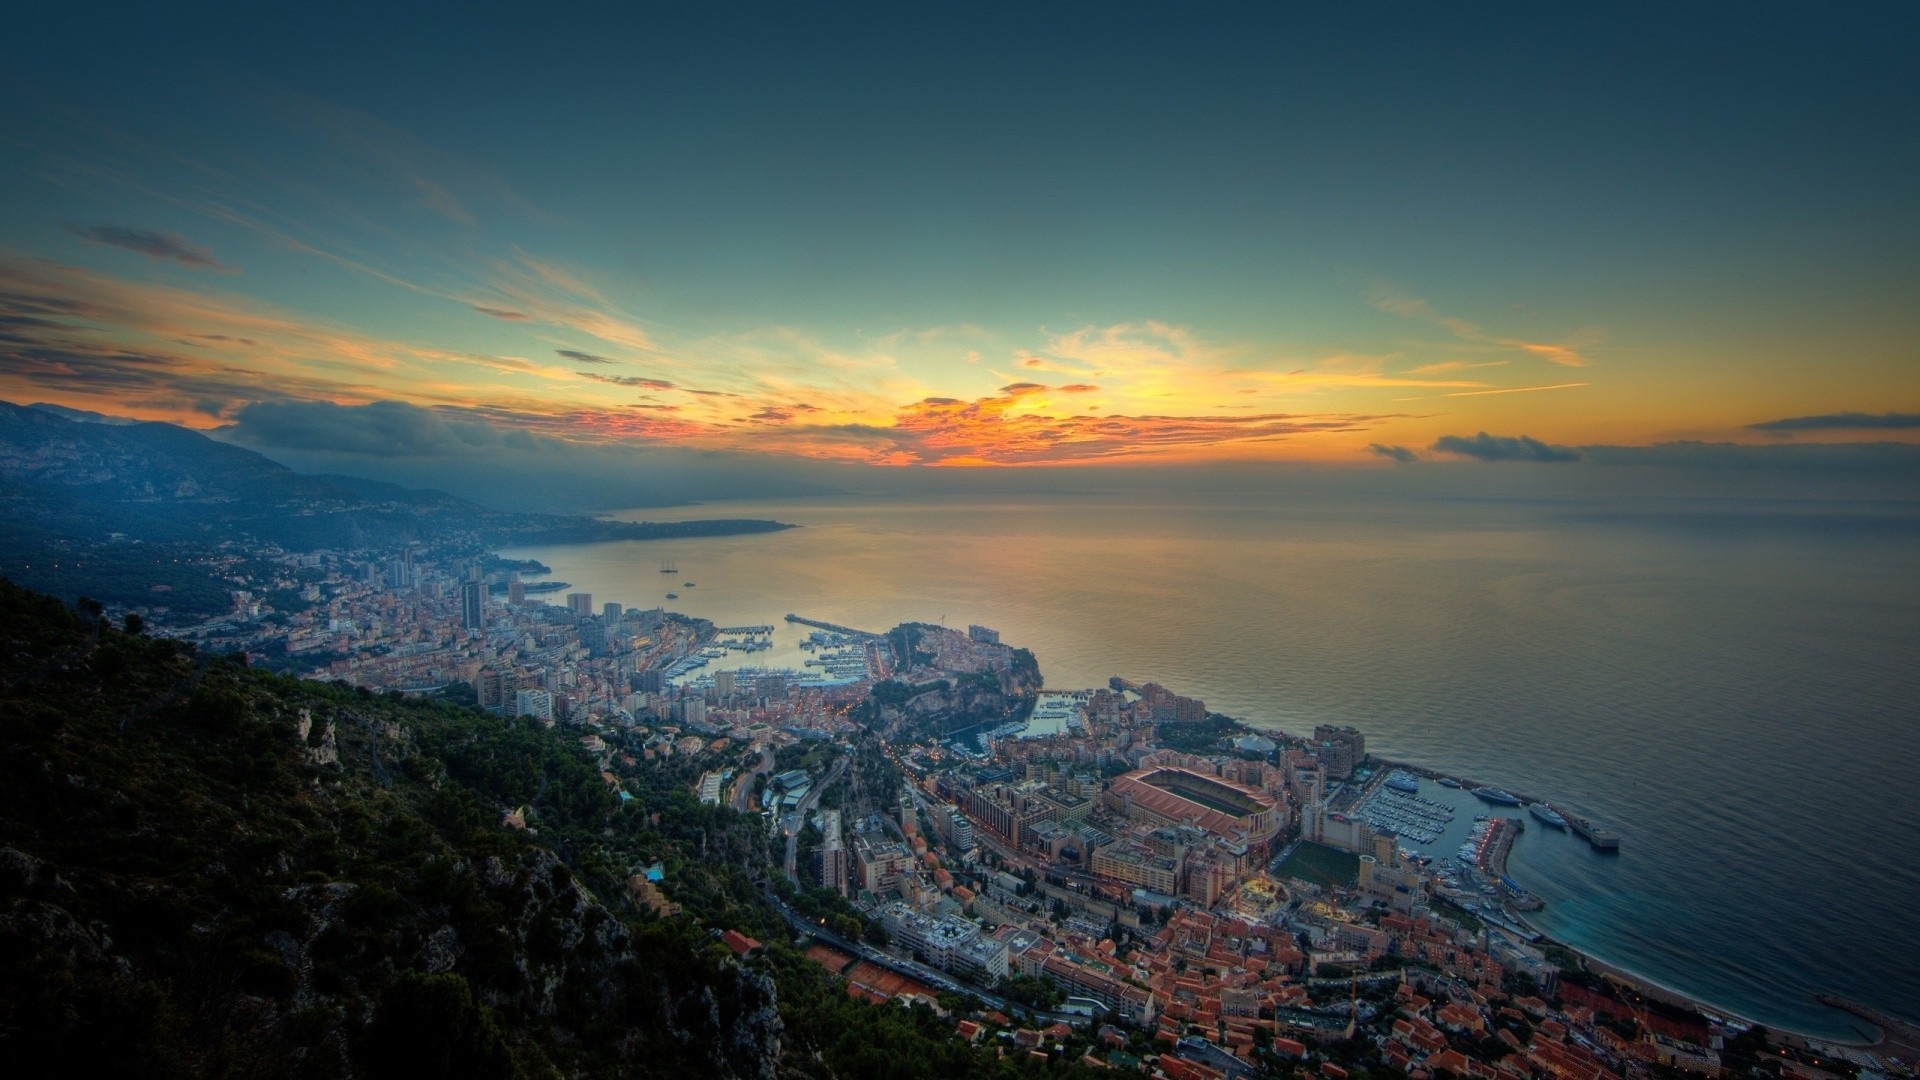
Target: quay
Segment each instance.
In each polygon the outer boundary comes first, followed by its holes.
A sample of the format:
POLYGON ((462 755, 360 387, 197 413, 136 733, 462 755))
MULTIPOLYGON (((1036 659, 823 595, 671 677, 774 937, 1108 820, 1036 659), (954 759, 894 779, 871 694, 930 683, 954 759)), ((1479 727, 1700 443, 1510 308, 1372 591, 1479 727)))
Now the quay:
POLYGON ((785 616, 786 622, 809 626, 828 631, 867 640, 876 640, 884 636, 873 633, 833 623, 806 618, 790 613, 785 616))

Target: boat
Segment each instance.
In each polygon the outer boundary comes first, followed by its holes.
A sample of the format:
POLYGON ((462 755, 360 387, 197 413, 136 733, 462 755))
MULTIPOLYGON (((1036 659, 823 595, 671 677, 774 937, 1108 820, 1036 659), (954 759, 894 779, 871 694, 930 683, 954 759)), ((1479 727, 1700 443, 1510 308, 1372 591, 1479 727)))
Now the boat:
POLYGON ((1385 785, 1394 790, 1409 793, 1417 793, 1419 789, 1419 784, 1417 779, 1408 773, 1396 771, 1385 780, 1385 785))
POLYGON ((1473 794, 1484 801, 1500 805, 1513 806, 1521 806, 1521 800, 1515 796, 1501 789, 1488 786, 1474 789, 1473 794))
POLYGON ((1620 842, 1619 837, 1588 819, 1576 814, 1564 815, 1568 828, 1588 841, 1595 850, 1607 853, 1614 853, 1619 850, 1620 842))
POLYGON ((1566 819, 1545 802, 1537 802, 1529 805, 1529 811, 1532 816, 1551 827, 1565 829, 1568 823, 1566 819))
POLYGON ((678 594, 670 592, 665 594, 666 599, 679 599, 678 594))
POLYGON ((1438 779, 1438 783, 1446 787, 1457 789, 1462 787, 1460 782, 1450 777, 1442 777, 1438 779))
POLYGON ((683 583, 683 587, 694 587, 696 583, 689 581, 683 583))
POLYGON ((664 574, 672 574, 677 573, 677 567, 672 560, 664 560, 659 571, 664 574))

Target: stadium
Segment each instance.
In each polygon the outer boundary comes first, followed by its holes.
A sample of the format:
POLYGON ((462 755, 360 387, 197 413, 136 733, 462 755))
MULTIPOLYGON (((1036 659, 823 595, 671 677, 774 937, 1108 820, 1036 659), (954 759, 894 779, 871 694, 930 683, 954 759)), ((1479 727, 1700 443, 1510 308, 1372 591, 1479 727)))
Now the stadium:
POLYGON ((1159 766, 1130 772, 1114 780, 1103 796, 1107 806, 1130 820, 1154 826, 1193 825, 1215 836, 1265 842, 1279 829, 1284 817, 1275 799, 1261 791, 1185 768, 1159 766))

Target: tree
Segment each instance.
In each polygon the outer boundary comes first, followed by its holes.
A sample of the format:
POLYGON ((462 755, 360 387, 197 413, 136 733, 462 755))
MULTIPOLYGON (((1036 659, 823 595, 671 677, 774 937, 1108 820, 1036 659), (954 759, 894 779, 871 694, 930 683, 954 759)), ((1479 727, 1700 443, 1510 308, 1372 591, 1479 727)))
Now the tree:
POLYGON ((517 1073, 493 1013, 475 1000, 467 980, 456 974, 425 975, 408 971, 382 993, 362 1047, 361 1058, 368 1075, 377 1078, 466 1078, 476 1076, 508 1076, 517 1073))

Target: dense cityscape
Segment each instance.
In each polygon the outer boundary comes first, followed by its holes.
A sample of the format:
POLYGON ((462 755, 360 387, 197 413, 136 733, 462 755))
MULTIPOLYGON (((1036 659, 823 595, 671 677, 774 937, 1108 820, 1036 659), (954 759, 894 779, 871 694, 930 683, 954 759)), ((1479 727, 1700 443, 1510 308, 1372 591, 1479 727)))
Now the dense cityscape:
MULTIPOLYGON (((1601 855, 1618 852, 1622 839, 1572 810, 1370 754, 1364 731, 1326 725, 1298 734, 1252 730, 1167 687, 1115 677, 1106 688, 1046 689, 1035 659, 988 628, 909 624, 875 633, 787 614, 783 626, 720 627, 699 618, 572 593, 542 565, 493 557, 430 561, 413 552, 251 552, 247 565, 280 567, 265 580, 237 580, 235 611, 207 622, 168 622, 164 607, 143 616, 206 651, 245 651, 307 677, 443 699, 570 732, 613 791, 670 757, 698 765, 697 798, 756 816, 785 856, 786 885, 769 890, 810 958, 871 1002, 925 1003, 948 1015, 957 1036, 1048 1061, 1065 1054, 1181 1080, 1391 1068, 1410 1075, 1598 1077, 1748 1071, 1762 1060, 1789 1076, 1911 1075, 1899 1022, 1855 1006, 1887 1031, 1878 1047, 1838 1045, 1765 1030, 1585 959, 1527 924, 1541 902, 1505 871, 1506 854, 1522 828, 1571 830, 1601 855), (803 635, 809 669, 784 671, 750 663, 778 630, 803 635), (1422 850, 1451 827, 1464 794, 1483 809, 1453 854, 1422 850), (261 607, 264 594, 300 597, 297 613, 261 607)), ((673 879, 639 866, 628 884, 637 902, 666 917, 679 913, 673 879)), ((725 940, 745 958, 760 944, 731 930, 725 940)), ((525 807, 500 807, 503 822, 525 829, 525 807)))

